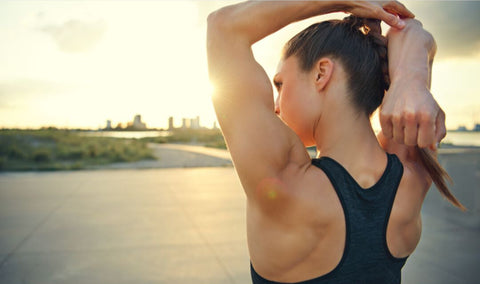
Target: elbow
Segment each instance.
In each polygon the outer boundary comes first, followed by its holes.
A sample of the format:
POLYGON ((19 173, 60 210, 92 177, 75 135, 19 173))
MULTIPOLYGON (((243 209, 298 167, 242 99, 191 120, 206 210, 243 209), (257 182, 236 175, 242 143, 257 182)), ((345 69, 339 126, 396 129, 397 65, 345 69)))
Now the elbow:
POLYGON ((207 21, 207 32, 206 36, 207 50, 209 54, 211 50, 216 50, 216 46, 217 46, 226 40, 226 36, 230 33, 228 28, 229 24, 228 16, 226 15, 225 8, 213 12, 208 16, 207 21))
POLYGON ((207 18, 207 37, 214 38, 237 37, 241 36, 248 38, 249 30, 251 26, 250 21, 251 20, 246 9, 245 2, 240 4, 234 5, 224 7, 209 14, 207 18))
POLYGON ((214 35, 217 35, 222 26, 220 22, 221 22, 221 15, 219 15, 219 14, 220 9, 209 14, 207 18, 207 41, 210 41, 214 35))
POLYGON ((212 30, 221 26, 219 23, 221 18, 220 13, 221 9, 219 10, 217 10, 209 14, 207 18, 207 24, 208 30, 212 30))
POLYGON ((207 20, 207 33, 209 36, 227 32, 232 29, 233 24, 232 21, 234 17, 232 15, 231 7, 227 6, 213 12, 208 15, 207 20))

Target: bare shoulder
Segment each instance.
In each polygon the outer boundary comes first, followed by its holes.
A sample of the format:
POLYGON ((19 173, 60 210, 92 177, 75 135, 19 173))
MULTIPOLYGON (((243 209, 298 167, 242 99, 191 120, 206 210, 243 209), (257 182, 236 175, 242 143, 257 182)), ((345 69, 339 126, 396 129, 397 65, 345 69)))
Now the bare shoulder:
POLYGON ((327 223, 339 212, 341 216, 341 205, 330 181, 325 173, 320 169, 312 164, 310 159, 308 164, 303 164, 292 163, 286 166, 284 170, 276 177, 265 178, 260 182, 255 191, 256 195, 250 202, 257 205, 265 215, 275 219, 280 222, 291 223, 300 223, 299 220, 302 220, 319 225, 327 223))
POLYGON ((341 255, 344 242, 345 223, 341 204, 328 178, 324 172, 314 166, 307 166, 301 173, 293 166, 285 169, 279 179, 273 179, 265 180, 262 188, 264 195, 253 202, 249 199, 248 203, 247 224, 248 239, 251 258, 256 270, 265 276, 300 272, 305 277, 305 271, 314 272, 310 278, 318 274, 319 262, 327 271, 333 269, 341 255), (332 259, 324 257, 332 254, 332 259))

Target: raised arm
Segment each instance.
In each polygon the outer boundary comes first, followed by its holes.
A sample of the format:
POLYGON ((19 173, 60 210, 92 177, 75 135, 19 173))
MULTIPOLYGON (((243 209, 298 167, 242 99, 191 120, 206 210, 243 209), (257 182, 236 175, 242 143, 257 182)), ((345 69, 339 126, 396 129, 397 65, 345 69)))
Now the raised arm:
POLYGON ((445 114, 434 99, 430 92, 432 63, 436 52, 436 44, 431 34, 424 30, 421 23, 414 19, 407 19, 405 28, 401 30, 391 28, 388 34, 388 50, 389 70, 391 81, 391 86, 385 96, 380 113, 380 121, 385 137, 393 140, 398 143, 422 148, 429 147, 433 148, 446 135, 445 122, 445 114))
POLYGON ((402 4, 394 1, 384 2, 343 1, 279 1, 277 2, 248 2, 226 7, 211 14, 208 19, 207 44, 209 75, 215 89, 213 100, 218 119, 241 181, 248 197, 254 196, 259 184, 271 178, 281 180, 284 176, 302 172, 310 164, 310 160, 301 141, 275 114, 272 88, 266 73, 255 60, 250 46, 257 41, 293 22, 317 15, 337 11, 351 12, 361 16, 378 18, 398 27, 402 28, 402 21, 385 10, 406 16, 411 15, 402 4))
POLYGON ((409 180, 418 183, 409 187, 414 188, 424 188, 424 192, 416 192, 419 198, 423 199, 432 181, 443 196, 455 206, 462 210, 466 210, 450 191, 448 185, 450 178, 446 172, 441 166, 436 158, 436 144, 446 135, 445 122, 445 114, 433 98, 430 92, 431 79, 433 59, 436 52, 436 44, 431 34, 424 30, 420 22, 413 19, 408 19, 404 30, 391 29, 388 34, 389 70, 391 78, 391 84, 390 88, 385 96, 380 115, 380 120, 382 124, 382 130, 378 136, 380 143, 389 152, 397 154, 405 166, 406 172, 415 178, 409 180))

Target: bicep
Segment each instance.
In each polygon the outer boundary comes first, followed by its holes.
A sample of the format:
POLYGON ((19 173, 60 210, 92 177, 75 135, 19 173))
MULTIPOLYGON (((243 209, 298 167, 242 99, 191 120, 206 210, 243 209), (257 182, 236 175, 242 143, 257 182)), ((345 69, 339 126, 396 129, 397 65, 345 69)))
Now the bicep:
POLYGON ((231 115, 228 122, 224 120, 222 128, 224 135, 236 169, 241 180, 247 195, 258 189, 258 185, 267 178, 272 178, 280 180, 287 167, 291 168, 292 165, 299 170, 309 163, 309 158, 300 140, 273 112, 257 106, 244 111, 231 115))
POLYGON ((267 75, 263 69, 255 60, 250 45, 241 38, 228 38, 221 42, 210 42, 208 48, 209 72, 214 88, 213 101, 218 120, 237 171, 244 188, 248 196, 263 179, 271 177, 278 177, 287 165, 294 164, 305 165, 309 162, 309 158, 300 140, 291 129, 286 126, 277 116, 274 111, 273 90, 267 75))
POLYGON ((245 93, 231 94, 227 92, 216 94, 213 100, 218 120, 237 172, 248 197, 257 189, 259 184, 267 178, 279 178, 281 174, 289 165, 296 164, 298 168, 309 163, 309 157, 302 143, 296 134, 278 118, 274 111, 273 102, 273 93, 271 89, 269 95, 272 102, 270 104, 261 92, 268 88, 260 86, 255 90, 255 83, 251 83, 246 77, 243 88, 235 88, 234 93, 244 89, 245 93))

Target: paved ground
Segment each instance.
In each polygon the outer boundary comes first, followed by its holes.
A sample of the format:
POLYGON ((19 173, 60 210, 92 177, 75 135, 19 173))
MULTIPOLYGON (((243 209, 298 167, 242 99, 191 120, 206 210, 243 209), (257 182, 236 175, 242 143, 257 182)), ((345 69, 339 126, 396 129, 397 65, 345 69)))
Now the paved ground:
MULTIPOLYGON (((0 174, 0 284, 33 283, 180 283, 250 283, 245 230, 245 199, 233 167, 211 168, 151 169, 134 170, 130 169, 43 173, 16 173, 0 174)), ((442 200, 434 189, 430 191, 423 210, 424 232, 417 251, 409 259, 403 272, 404 284, 452 283, 471 284, 480 282, 480 158, 478 154, 452 153, 442 155, 441 160, 456 181, 453 190, 469 209, 468 213, 459 213, 442 200)), ((171 147, 169 154, 178 158, 188 150, 171 147)), ((196 155, 206 154, 197 149, 196 155)))
POLYGON ((149 147, 153 149, 153 153, 157 160, 142 161, 130 163, 126 162, 122 163, 116 163, 99 167, 101 169, 140 169, 163 168, 180 168, 203 167, 221 167, 232 166, 230 154, 224 150, 192 145, 170 144, 160 144, 150 143, 149 147))

